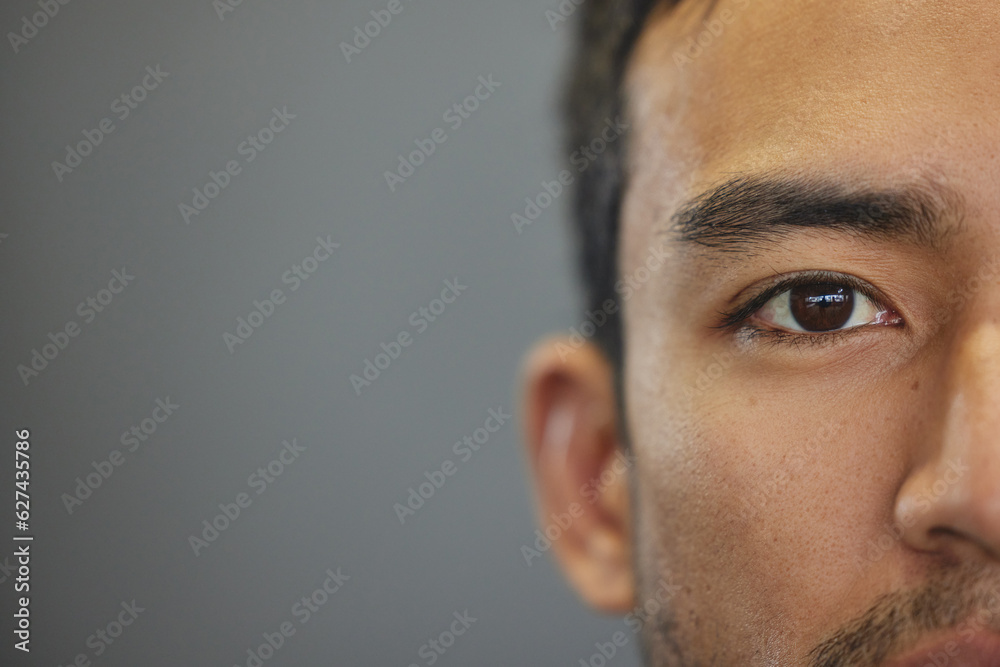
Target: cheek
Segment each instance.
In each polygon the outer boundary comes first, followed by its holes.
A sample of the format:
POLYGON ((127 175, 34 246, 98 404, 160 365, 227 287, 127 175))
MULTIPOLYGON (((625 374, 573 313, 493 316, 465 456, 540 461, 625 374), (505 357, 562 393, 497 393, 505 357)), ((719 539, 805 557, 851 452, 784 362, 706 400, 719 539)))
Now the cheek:
POLYGON ((868 537, 892 519, 893 499, 905 472, 915 410, 907 382, 892 383, 882 378, 877 386, 862 386, 846 379, 804 378, 775 387, 762 378, 742 377, 738 368, 729 368, 702 393, 689 391, 700 370, 710 367, 711 357, 647 364, 631 378, 630 423, 637 457, 642 547, 646 569, 668 570, 688 588, 677 604, 680 617, 702 618, 700 625, 686 628, 690 635, 724 631, 743 647, 767 645, 805 650, 822 631, 823 619, 842 615, 837 611, 864 606, 873 589, 863 584, 873 573, 858 567, 868 537), (649 391, 659 377, 658 390, 649 391))

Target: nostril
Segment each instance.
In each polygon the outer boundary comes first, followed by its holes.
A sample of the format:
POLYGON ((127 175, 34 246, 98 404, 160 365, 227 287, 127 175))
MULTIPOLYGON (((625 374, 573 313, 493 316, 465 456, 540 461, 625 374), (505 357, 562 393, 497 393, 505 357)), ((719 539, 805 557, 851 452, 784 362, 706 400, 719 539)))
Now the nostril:
POLYGON ((1000 555, 994 545, 985 542, 974 534, 946 526, 936 526, 926 531, 928 551, 937 552, 945 565, 957 565, 970 556, 972 552, 978 553, 980 559, 984 552, 992 559, 996 560, 1000 559, 1000 555))
POLYGON ((928 537, 936 543, 950 539, 966 539, 968 538, 958 531, 951 528, 943 527, 933 527, 928 532, 928 537))

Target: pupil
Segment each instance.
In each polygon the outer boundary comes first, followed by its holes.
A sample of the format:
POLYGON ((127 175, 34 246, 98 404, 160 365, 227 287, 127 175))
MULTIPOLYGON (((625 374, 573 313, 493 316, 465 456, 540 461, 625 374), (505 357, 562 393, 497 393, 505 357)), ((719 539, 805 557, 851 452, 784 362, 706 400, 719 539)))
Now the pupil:
POLYGON ((830 284, 815 284, 795 287, 790 290, 790 310, 798 325, 808 331, 829 331, 839 329, 849 320, 854 308, 854 300, 853 289, 842 285, 830 284))

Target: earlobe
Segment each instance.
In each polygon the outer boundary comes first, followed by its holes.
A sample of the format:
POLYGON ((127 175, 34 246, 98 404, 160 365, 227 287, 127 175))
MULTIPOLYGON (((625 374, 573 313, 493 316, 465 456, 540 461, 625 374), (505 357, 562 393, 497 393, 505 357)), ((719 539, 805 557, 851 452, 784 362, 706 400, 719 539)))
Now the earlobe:
POLYGON ((552 339, 539 344, 527 359, 523 374, 523 419, 526 454, 535 483, 540 544, 552 550, 570 582, 589 604, 607 612, 624 612, 632 607, 634 588, 632 568, 628 492, 630 461, 618 439, 613 371, 603 354, 591 343, 567 353, 566 340, 552 339))

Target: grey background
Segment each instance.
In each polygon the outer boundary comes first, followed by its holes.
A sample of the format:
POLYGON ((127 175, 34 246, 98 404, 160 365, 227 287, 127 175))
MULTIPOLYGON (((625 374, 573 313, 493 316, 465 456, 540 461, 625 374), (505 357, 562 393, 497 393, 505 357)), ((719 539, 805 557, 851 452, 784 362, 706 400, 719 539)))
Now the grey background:
MULTIPOLYGON (((466 462, 458 462, 451 445, 483 424, 489 407, 515 411, 516 373, 522 354, 537 337, 579 322, 563 196, 519 235, 509 218, 561 170, 554 104, 572 27, 551 28, 544 12, 557 2, 402 0, 404 9, 349 64, 338 47, 386 1, 245 0, 220 19, 210 0, 76 0, 64 6, 15 54, 8 37, 0 44, 2 159, 0 334, 2 338, 0 484, 7 523, 0 559, 12 553, 14 429, 31 429, 32 647, 30 658, 12 650, 13 580, 1 572, 3 664, 64 665, 81 653, 100 665, 246 665, 247 651, 289 619, 293 603, 322 585, 328 567, 351 579, 264 665, 426 665, 419 647, 449 627, 453 612, 467 610, 478 621, 437 661, 438 665, 578 665, 625 624, 587 611, 564 584, 548 555, 527 567, 519 549, 535 538, 516 421, 509 422, 466 462), (357 396, 348 378, 409 325, 409 316, 455 278, 468 288, 373 384, 357 396), (246 343, 229 352, 222 336, 276 287, 288 298, 246 343), (393 193, 382 176, 438 126, 449 138, 393 193), (244 170, 188 225, 177 208, 233 158, 244 170), (448 458, 459 470, 402 526, 393 508, 448 458), (106 116, 116 129, 60 183, 51 165, 106 116), (242 491, 253 503, 197 557, 188 540, 242 491), (26 386, 16 369, 73 319, 81 332, 26 386), (284 106, 296 117, 252 163, 243 163, 236 147, 284 106), (491 74, 502 85, 458 130, 449 130, 441 115, 491 74), (61 498, 117 448, 125 462, 70 514, 61 498), (327 235, 341 246, 295 293, 280 278, 327 235), (98 659, 86 640, 133 599, 145 610, 98 659), (134 453, 118 442, 122 433, 151 415, 157 398, 181 405, 134 453), (123 121, 110 104, 157 65, 170 75, 123 121), (99 292, 122 266, 136 278, 89 324, 77 312, 77 304, 99 292), (273 460, 290 437, 307 449, 257 496, 247 477, 273 460)), ((35 1, 6 0, 0 9, 4 36, 40 9, 35 1)), ((634 641, 608 664, 636 665, 634 641)))

